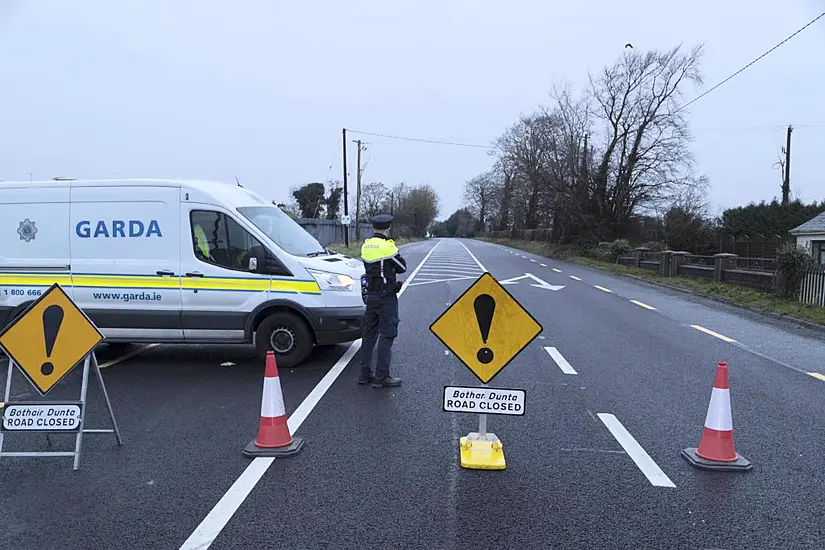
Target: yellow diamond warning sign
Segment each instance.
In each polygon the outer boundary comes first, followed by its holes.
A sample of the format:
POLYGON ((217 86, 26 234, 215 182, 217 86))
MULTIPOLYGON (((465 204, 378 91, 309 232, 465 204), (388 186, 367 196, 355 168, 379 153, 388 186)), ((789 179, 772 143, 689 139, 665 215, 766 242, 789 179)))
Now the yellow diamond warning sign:
POLYGON ((489 273, 485 272, 430 326, 430 331, 477 376, 485 385, 528 345, 544 328, 489 273))
POLYGON ((39 392, 44 395, 49 391, 105 338, 94 324, 76 305, 60 286, 55 284, 33 303, 10 325, 0 335, 0 346, 17 365, 39 392))

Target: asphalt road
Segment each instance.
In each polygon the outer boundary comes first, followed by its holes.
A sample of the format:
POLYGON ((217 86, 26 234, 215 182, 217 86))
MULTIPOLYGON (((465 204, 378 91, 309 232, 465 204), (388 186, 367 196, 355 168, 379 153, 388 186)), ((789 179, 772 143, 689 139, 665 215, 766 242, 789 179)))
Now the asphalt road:
MULTIPOLYGON (((819 335, 675 292, 475 241, 441 240, 404 246, 409 266, 418 266, 400 298, 401 317, 392 373, 403 378, 403 387, 381 390, 356 385, 359 354, 346 346, 317 350, 306 365, 280 373, 292 432, 306 440, 300 455, 274 462, 242 458, 241 449, 255 436, 260 408, 262 364, 248 348, 158 346, 103 369, 125 445, 118 448, 110 434, 87 435, 80 472, 71 471, 71 458, 0 459, 0 548, 206 548, 383 548, 824 548, 825 532, 820 501, 825 474, 820 466, 825 449, 825 382, 807 373, 825 372, 825 340, 819 335), (442 412, 442 388, 448 384, 476 386, 479 381, 428 331, 428 327, 485 269, 501 281, 530 273, 560 290, 531 286, 536 280, 520 279, 506 288, 543 326, 544 330, 490 385, 528 390, 525 417, 488 416, 488 428, 504 442, 506 471, 467 471, 458 464, 458 438, 478 429, 477 416, 442 412), (755 465, 749 473, 711 473, 692 468, 678 453, 699 443, 718 360, 729 365, 736 450, 755 465), (634 442, 650 456, 645 462, 631 449, 634 442)), ((6 438, 5 450, 46 446, 43 436, 6 438)), ((91 421, 106 424, 95 385, 90 388, 91 421)), ((79 369, 56 392, 77 393, 79 369)), ((102 349, 101 363, 120 355, 102 349)), ((14 388, 27 388, 18 378, 14 388)))

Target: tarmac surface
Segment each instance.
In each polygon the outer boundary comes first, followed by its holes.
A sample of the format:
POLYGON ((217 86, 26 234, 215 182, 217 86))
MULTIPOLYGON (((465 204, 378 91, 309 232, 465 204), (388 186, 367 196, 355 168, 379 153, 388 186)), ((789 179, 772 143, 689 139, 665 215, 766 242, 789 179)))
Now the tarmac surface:
MULTIPOLYGON (((120 448, 111 434, 85 435, 80 471, 72 471, 72 458, 0 458, 0 548, 446 548, 824 548, 825 532, 821 502, 825 448, 825 381, 809 373, 825 373, 825 340, 821 334, 786 325, 696 297, 478 241, 443 238, 403 246, 410 269, 400 300, 399 336, 393 349, 393 375, 404 378, 401 388, 376 389, 357 385, 360 342, 316 350, 306 364, 279 372, 291 431, 306 441, 299 455, 279 460, 243 458, 241 450, 257 434, 264 364, 248 347, 160 346, 99 350, 103 373, 124 443, 120 448), (488 430, 501 438, 507 463, 506 471, 468 470, 459 466, 458 439, 479 429, 477 415, 442 412, 444 385, 479 386, 477 378, 428 330, 430 325, 485 270, 501 281, 532 274, 505 287, 543 326, 543 331, 489 385, 527 390, 525 416, 488 415, 488 430), (708 472, 694 468, 679 455, 683 448, 698 446, 719 360, 728 362, 736 451, 754 464, 750 472, 708 472)), ((91 427, 109 427, 95 379, 90 380, 88 421, 91 427)), ((4 450, 47 449, 44 435, 6 434, 4 450)), ((78 396, 81 369, 76 369, 55 391, 55 398, 78 396)), ((35 392, 16 374, 11 399, 35 399, 35 392)), ((72 437, 52 436, 52 448, 71 448, 72 437)))

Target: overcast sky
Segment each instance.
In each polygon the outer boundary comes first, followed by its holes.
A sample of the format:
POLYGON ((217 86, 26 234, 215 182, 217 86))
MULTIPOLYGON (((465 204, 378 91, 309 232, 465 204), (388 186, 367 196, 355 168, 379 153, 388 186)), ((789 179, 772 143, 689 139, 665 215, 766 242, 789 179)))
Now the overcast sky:
MULTIPOLYGON (((341 129, 487 145, 521 114, 548 100, 547 92, 555 81, 582 87, 588 73, 616 60, 628 41, 638 50, 707 43, 702 69, 707 90, 825 10, 823 0, 740 0, 680 2, 643 1, 459 0, 419 0, 413 3, 363 0, 299 2, 233 0, 1 0, 0 5, 0 147, 0 180, 70 176, 75 178, 169 176, 234 180, 273 199, 286 200, 291 186, 341 177, 341 129)), ((792 193, 806 201, 825 199, 821 160, 825 151, 825 17, 767 57, 689 108, 699 170, 710 177, 713 211, 780 195, 781 173, 774 167, 788 124, 799 125, 792 136, 792 193)), ((370 142, 365 180, 432 184, 440 194, 442 220, 462 204, 462 183, 492 165, 486 150, 360 136, 370 142)), ((348 162, 353 174, 356 148, 350 142, 348 162)), ((689 99, 704 90, 685 90, 689 99)))

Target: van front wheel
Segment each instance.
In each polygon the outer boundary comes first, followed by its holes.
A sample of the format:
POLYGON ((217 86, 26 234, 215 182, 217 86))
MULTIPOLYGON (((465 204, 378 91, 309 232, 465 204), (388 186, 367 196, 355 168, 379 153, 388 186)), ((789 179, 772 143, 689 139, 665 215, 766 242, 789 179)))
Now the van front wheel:
POLYGON ((259 355, 265 359, 268 351, 274 351, 278 367, 290 368, 295 366, 308 357, 313 347, 312 334, 304 321, 294 314, 287 312, 277 312, 264 319, 259 326, 256 333, 256 348, 259 355))

